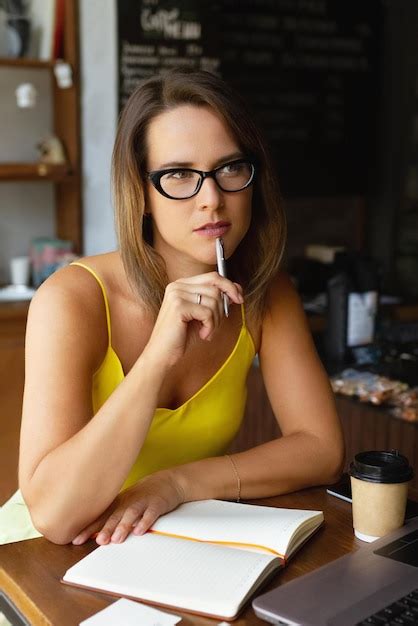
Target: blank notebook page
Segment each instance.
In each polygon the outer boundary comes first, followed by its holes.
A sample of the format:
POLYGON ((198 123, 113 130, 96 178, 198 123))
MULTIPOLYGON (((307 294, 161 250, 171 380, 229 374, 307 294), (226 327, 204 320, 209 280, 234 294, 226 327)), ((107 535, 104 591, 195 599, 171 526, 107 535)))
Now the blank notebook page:
POLYGON ((217 615, 234 616, 241 601, 266 567, 274 559, 270 555, 231 549, 227 547, 217 546, 147 533, 142 536, 130 535, 124 543, 101 546, 81 561, 68 570, 63 579, 64 581, 101 589, 158 603, 181 607, 194 611, 217 615))
POLYGON ((187 503, 172 512, 161 517, 154 523, 152 530, 185 536, 191 536, 202 540, 230 542, 261 545, 272 549, 282 555, 286 554, 286 549, 296 527, 314 517, 324 518, 322 512, 301 510, 285 509, 255 505, 240 504, 216 500, 206 500, 187 503))

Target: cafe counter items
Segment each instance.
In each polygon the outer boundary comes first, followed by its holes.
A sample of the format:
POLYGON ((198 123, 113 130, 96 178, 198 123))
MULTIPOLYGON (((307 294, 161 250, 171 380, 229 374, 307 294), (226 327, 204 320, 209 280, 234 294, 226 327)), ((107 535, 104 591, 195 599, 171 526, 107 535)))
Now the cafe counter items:
POLYGON ((48 238, 47 237, 34 239, 31 244, 30 254, 32 269, 32 281, 35 288, 39 287, 48 277, 58 269, 72 262, 76 257, 73 253, 73 244, 71 241, 54 238, 48 238))
POLYGON ((367 371, 362 371, 352 368, 348 368, 331 378, 331 384, 334 392, 348 396, 352 396, 358 398, 361 402, 370 403, 376 405, 387 405, 391 414, 396 417, 412 422, 418 422, 418 386, 412 387, 406 383, 367 371))
POLYGON ((29 286, 30 282, 30 272, 31 266, 29 256, 18 256, 10 259, 10 284, 0 289, 0 302, 30 300, 35 293, 35 289, 29 286))
POLYGON ((70 241, 49 237, 35 238, 31 243, 30 248, 29 255, 10 258, 10 284, 0 288, 0 302, 26 300, 30 300, 33 296, 37 288, 54 272, 58 269, 67 265, 77 258, 73 251, 73 243, 70 241))

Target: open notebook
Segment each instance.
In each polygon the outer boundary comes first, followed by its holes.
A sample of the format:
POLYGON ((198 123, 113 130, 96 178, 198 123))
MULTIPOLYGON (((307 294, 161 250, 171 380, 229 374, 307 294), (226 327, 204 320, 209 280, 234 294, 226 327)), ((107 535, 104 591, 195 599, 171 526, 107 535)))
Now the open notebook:
POLYGON ((130 535, 124 543, 101 546, 68 570, 61 581, 65 583, 122 596, 223 620, 234 620, 251 596, 274 571, 284 566, 286 561, 323 522, 323 512, 317 511, 283 509, 213 500, 206 500, 184 504, 175 510, 158 519, 149 532, 142 536, 130 535))

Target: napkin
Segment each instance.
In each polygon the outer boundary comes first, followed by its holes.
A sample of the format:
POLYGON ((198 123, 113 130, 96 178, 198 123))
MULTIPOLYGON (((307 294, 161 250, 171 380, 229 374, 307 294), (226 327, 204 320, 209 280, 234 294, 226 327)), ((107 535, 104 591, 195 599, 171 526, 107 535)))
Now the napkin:
POLYGON ((27 507, 19 489, 0 509, 0 545, 39 537, 43 536, 34 527, 27 507))

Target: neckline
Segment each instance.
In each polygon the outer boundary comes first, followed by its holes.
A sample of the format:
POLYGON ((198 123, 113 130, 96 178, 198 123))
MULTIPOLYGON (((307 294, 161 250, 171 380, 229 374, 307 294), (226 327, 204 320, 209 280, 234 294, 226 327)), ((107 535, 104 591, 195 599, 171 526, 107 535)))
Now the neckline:
MULTIPOLYGON (((243 335, 247 335, 252 348, 253 356, 254 357, 256 353, 253 339, 246 326, 245 323, 243 323, 239 334, 235 344, 230 353, 217 371, 190 397, 177 407, 173 409, 166 407, 157 407, 155 412, 175 413, 180 411, 183 409, 205 391, 205 390, 221 373, 228 365, 237 351, 243 335)), ((94 375, 97 376, 102 369, 110 351, 116 359, 122 375, 122 379, 126 377, 121 361, 111 343, 108 347, 106 355, 101 365, 94 375)))
MULTIPOLYGON (((218 376, 226 367, 236 352, 242 337, 245 333, 248 337, 251 345, 254 359, 256 352, 254 341, 246 325, 245 317, 244 304, 241 304, 241 318, 242 320, 240 332, 232 351, 220 367, 207 382, 202 385, 194 394, 179 406, 174 409, 163 407, 157 407, 155 412, 160 411, 173 413, 181 410, 191 402, 205 390, 218 376)), ((105 286, 98 274, 90 266, 78 261, 74 261, 71 265, 77 265, 85 269, 94 276, 102 291, 105 305, 108 335, 108 346, 105 357, 99 367, 93 375, 94 379, 102 370, 105 364, 109 354, 113 354, 120 372, 122 381, 126 376, 120 358, 112 346, 111 337, 111 326, 110 309, 105 286)))
POLYGON ((254 354, 255 356, 255 350, 254 343, 251 336, 248 331, 245 324, 242 324, 241 329, 236 342, 232 350, 218 370, 211 376, 209 380, 205 383, 189 398, 179 406, 174 409, 163 407, 157 407, 156 411, 162 411, 172 413, 174 413, 183 409, 197 397, 202 394, 205 390, 221 373, 227 366, 232 359, 237 350, 239 345, 241 341, 241 337, 246 333, 249 337, 251 342, 254 354))

